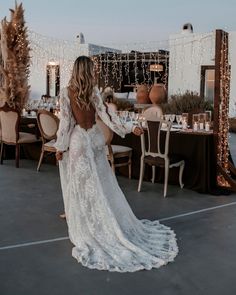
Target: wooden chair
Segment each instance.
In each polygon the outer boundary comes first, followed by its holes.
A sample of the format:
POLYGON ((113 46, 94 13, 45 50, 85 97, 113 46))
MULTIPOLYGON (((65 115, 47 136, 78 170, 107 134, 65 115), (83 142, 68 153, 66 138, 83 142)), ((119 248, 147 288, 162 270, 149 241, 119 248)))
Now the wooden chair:
POLYGON ((128 173, 129 179, 131 179, 132 171, 132 148, 126 146, 116 145, 108 145, 108 149, 107 155, 108 159, 111 163, 112 168, 115 174, 115 168, 118 167, 128 166, 128 173), (122 162, 116 163, 116 159, 128 159, 123 161, 122 162), (112 150, 112 154, 109 150, 110 149, 112 150))
POLYGON ((37 119, 38 125, 41 135, 42 141, 42 145, 40 157, 37 168, 37 171, 39 171, 41 166, 44 155, 45 152, 54 153, 56 153, 56 150, 54 146, 56 139, 56 135, 59 125, 59 120, 57 116, 46 110, 39 110, 37 114, 37 119))
POLYGON ((148 134, 148 148, 146 151, 145 142, 145 138, 143 133, 141 136, 141 147, 142 153, 140 163, 140 174, 138 188, 138 192, 140 192, 142 184, 144 173, 145 168, 145 164, 152 165, 152 183, 154 183, 155 177, 155 167, 157 166, 165 168, 164 189, 164 196, 166 198, 168 181, 169 169, 173 167, 180 167, 179 172, 179 181, 181 189, 184 185, 182 181, 182 177, 185 164, 185 161, 177 155, 169 155, 169 139, 170 135, 171 123, 160 119, 156 119, 155 121, 146 121, 147 130, 148 134), (165 135, 164 148, 162 148, 161 143, 161 132, 163 132, 162 135, 165 135), (161 131, 162 128, 165 131, 161 131))
POLYGON ((144 116, 146 120, 155 121, 157 119, 161 119, 163 117, 163 113, 162 109, 158 105, 154 105, 154 106, 149 107, 144 110, 143 115, 144 116))
POLYGON ((102 121, 98 118, 97 123, 104 135, 107 147, 107 157, 111 165, 113 171, 115 174, 115 168, 117 167, 128 166, 129 172, 129 178, 131 178, 132 168, 131 169, 132 161, 132 148, 124 146, 118 145, 111 145, 111 142, 113 137, 113 133, 111 129, 102 121), (123 161, 119 163, 116 163, 116 159, 128 159, 125 161, 123 161))
POLYGON ((3 153, 4 145, 15 145, 15 155, 16 167, 19 168, 20 150, 20 145, 23 144, 33 143, 38 141, 38 140, 34 134, 22 132, 19 132, 20 118, 20 113, 16 110, 12 108, 10 108, 6 103, 4 106, 0 108, 0 114, 1 136, 1 142, 0 159, 0 163, 3 164, 3 153))

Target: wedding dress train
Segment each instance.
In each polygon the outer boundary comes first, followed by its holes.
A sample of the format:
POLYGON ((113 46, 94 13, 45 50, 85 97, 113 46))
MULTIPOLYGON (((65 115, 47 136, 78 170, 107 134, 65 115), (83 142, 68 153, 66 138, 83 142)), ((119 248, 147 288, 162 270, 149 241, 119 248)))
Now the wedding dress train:
MULTIPOLYGON (((157 221, 139 220, 135 217, 120 188, 107 160, 104 137, 98 126, 94 124, 91 129, 86 130, 75 124, 70 105, 67 89, 61 91, 61 118, 56 145, 57 150, 67 151, 63 154, 63 159, 59 164, 63 197, 68 226, 69 237, 74 246, 72 254, 82 265, 94 269, 123 272, 132 272, 144 269, 157 268, 173 260, 178 253, 178 249, 174 232, 166 226, 161 224, 157 221)), ((122 125, 115 114, 107 114, 98 89, 95 87, 92 102, 98 115, 113 131, 124 137, 126 133, 131 132, 132 126, 128 124, 122 125)))

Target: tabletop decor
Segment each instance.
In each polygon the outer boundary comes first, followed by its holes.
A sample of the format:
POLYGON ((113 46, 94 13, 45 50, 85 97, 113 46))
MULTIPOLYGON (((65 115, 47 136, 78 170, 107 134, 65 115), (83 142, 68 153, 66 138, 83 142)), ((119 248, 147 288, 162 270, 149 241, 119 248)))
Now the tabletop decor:
POLYGON ((22 4, 18 5, 16 2, 15 9, 10 9, 11 13, 10 22, 5 17, 1 23, 1 29, 0 33, 1 37, 0 42, 0 98, 1 103, 7 103, 11 107, 21 110, 28 99, 29 93, 29 88, 28 81, 30 70, 30 51, 27 30, 24 19, 24 12, 22 4))

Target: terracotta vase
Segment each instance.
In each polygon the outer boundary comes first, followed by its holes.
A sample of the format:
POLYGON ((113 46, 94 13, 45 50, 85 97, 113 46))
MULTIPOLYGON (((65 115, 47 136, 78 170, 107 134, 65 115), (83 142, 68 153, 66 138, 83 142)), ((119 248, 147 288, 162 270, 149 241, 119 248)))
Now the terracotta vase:
POLYGON ((152 103, 155 104, 159 104, 167 102, 167 95, 166 90, 163 84, 154 84, 151 89, 150 94, 149 92, 149 97, 152 103))
POLYGON ((137 89, 137 93, 136 97, 138 105, 139 104, 150 104, 151 102, 149 98, 149 94, 147 85, 139 85, 137 89))

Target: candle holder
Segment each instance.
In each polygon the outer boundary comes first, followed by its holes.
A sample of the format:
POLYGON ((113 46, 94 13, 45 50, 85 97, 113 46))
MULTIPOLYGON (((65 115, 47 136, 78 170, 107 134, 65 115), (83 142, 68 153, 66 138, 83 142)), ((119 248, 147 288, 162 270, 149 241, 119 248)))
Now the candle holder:
POLYGON ((194 127, 192 127, 194 131, 198 131, 199 127, 199 114, 193 114, 192 119, 192 126, 194 127))
POLYGON ((199 128, 200 130, 204 130, 204 128, 206 120, 206 113, 200 113, 199 116, 199 128))

